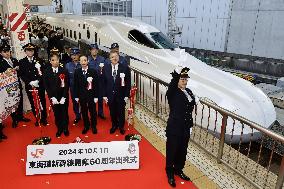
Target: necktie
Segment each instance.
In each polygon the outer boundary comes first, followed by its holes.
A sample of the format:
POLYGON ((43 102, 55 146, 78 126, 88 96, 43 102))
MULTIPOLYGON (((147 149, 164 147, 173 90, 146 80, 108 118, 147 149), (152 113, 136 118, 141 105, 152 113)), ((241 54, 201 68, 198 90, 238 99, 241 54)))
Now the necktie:
POLYGON ((114 65, 113 70, 113 78, 115 84, 115 82, 117 73, 114 65))
POLYGON ((86 79, 86 70, 83 70, 83 74, 86 79))

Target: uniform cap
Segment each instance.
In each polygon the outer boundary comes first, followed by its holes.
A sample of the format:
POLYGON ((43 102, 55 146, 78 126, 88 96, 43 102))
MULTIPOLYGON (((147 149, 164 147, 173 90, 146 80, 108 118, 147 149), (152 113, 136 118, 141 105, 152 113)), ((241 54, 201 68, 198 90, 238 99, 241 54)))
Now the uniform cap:
POLYGON ((98 45, 96 44, 98 43, 93 43, 95 44, 90 44, 90 50, 93 49, 99 49, 98 45))
POLYGON ((4 44, 0 46, 0 51, 5 51, 3 52, 10 51, 11 50, 10 46, 8 44, 4 44))
POLYGON ((114 43, 112 44, 111 45, 111 49, 118 48, 119 48, 119 47, 118 43, 114 43))
POLYGON ((27 43, 29 44, 24 45, 23 48, 25 50, 29 49, 34 50, 35 49, 35 45, 31 43, 27 43))
POLYGON ((79 48, 75 47, 73 47, 72 49, 71 47, 71 51, 70 54, 73 55, 80 54, 80 52, 79 48))
POLYGON ((181 71, 180 76, 180 78, 189 78, 188 73, 190 69, 188 67, 184 67, 181 71))

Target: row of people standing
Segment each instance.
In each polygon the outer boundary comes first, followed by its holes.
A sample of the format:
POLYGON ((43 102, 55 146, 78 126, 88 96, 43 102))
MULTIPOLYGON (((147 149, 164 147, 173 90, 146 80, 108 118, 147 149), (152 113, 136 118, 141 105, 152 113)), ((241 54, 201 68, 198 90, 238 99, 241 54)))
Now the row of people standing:
POLYGON ((19 61, 19 77, 24 81, 28 98, 32 108, 32 111, 36 119, 35 125, 47 125, 47 117, 45 91, 47 91, 48 96, 51 101, 53 110, 55 115, 55 122, 58 128, 56 136, 60 136, 63 132, 67 137, 69 134, 68 126, 69 122, 68 108, 69 102, 69 87, 73 106, 73 110, 75 114, 75 118, 74 123, 79 123, 82 114, 84 125, 83 134, 87 133, 90 127, 95 135, 97 132, 96 125, 97 123, 96 118, 97 114, 96 107, 98 101, 98 117, 105 119, 103 108, 103 97, 109 105, 112 123, 110 133, 114 133, 117 128, 120 128, 120 133, 124 134, 124 118, 125 120, 124 108, 129 96, 130 84, 130 72, 126 60, 119 56, 117 50, 118 44, 113 44, 109 60, 98 55, 98 48, 97 44, 90 45, 91 56, 83 56, 79 57, 79 49, 75 48, 71 49, 71 57, 72 61, 63 66, 60 62, 60 57, 55 54, 51 55, 50 64, 46 63, 41 59, 35 56, 36 46, 30 43, 23 47, 27 56, 19 61), (33 96, 34 89, 36 89, 41 103, 39 109, 41 114, 37 114, 33 96), (90 78, 94 86, 89 89, 85 86, 90 82, 90 78), (89 110, 91 117, 91 121, 89 121, 88 114, 89 110), (62 84, 62 76, 66 83, 62 84), (79 112, 79 104, 81 107, 81 112, 79 112), (83 73, 85 69, 86 74, 83 73))

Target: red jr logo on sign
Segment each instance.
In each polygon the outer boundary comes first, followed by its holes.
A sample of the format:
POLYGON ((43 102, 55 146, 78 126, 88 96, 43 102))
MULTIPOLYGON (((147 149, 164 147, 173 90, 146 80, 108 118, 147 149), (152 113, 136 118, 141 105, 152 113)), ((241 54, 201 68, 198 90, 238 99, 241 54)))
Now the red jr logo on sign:
POLYGON ((31 152, 31 155, 35 158, 39 158, 42 154, 43 156, 44 149, 36 149, 35 153, 33 152, 31 152))

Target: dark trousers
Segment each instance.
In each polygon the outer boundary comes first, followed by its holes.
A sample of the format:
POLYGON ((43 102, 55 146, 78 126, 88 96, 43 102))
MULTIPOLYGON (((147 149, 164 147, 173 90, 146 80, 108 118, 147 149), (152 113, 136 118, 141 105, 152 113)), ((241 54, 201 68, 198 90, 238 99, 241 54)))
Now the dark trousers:
POLYGON ((126 104, 124 100, 119 100, 115 98, 114 98, 112 102, 109 103, 109 107, 112 123, 112 127, 115 128, 124 128, 125 120, 125 106, 126 104))
MULTIPOLYGON (((43 87, 41 85, 38 89, 37 87, 38 93, 38 94, 40 101, 42 107, 40 107, 41 113, 41 121, 45 121, 47 118, 46 104, 45 91, 43 87)), ((35 117, 36 117, 36 113, 35 109, 34 102, 32 94, 33 93, 29 90, 32 90, 32 87, 30 85, 26 85, 26 90, 29 101, 31 105, 32 111, 35 117)))
POLYGON ((104 97, 100 96, 98 98, 98 115, 104 115, 103 108, 103 98, 104 97))
MULTIPOLYGON (((68 118, 69 118, 68 115, 68 105, 66 104, 56 104, 52 106, 54 114, 55 119, 55 123, 57 127, 57 129, 60 133, 61 132, 65 130, 68 130, 68 121, 69 123, 68 118)), ((67 103, 68 103, 68 101, 64 102, 67 103)))
MULTIPOLYGON (((4 135, 3 134, 3 129, 4 127, 2 123, 0 123, 0 136, 4 135)), ((1 140, 1 139, 0 138, 0 140, 1 140)))
POLYGON ((96 128, 97 122, 97 118, 96 105, 93 100, 85 101, 80 99, 79 102, 80 102, 82 117, 83 117, 84 127, 87 129, 91 128, 90 127, 89 113, 90 113, 91 119, 91 126, 92 128, 96 128))
POLYGON ((74 92, 74 88, 70 86, 70 90, 71 96, 73 107, 73 112, 75 113, 76 119, 80 119, 81 117, 79 107, 79 103, 75 101, 74 92))
POLYGON ((190 136, 183 136, 169 135, 171 134, 167 135, 166 148, 166 169, 167 173, 171 171, 182 171, 182 170, 184 167, 186 159, 187 149, 190 136))

